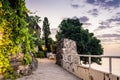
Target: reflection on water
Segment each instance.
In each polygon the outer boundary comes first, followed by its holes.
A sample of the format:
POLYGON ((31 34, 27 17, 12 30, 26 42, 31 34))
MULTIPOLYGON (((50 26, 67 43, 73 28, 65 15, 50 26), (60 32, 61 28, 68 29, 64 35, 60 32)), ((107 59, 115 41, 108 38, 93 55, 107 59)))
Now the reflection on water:
MULTIPOLYGON (((108 72, 109 74, 109 58, 102 58, 102 65, 98 65, 95 63, 94 62, 91 66, 91 68, 105 72, 108 72)), ((112 74, 119 76, 120 76, 120 59, 112 58, 112 74)), ((88 67, 90 65, 83 65, 88 67)))

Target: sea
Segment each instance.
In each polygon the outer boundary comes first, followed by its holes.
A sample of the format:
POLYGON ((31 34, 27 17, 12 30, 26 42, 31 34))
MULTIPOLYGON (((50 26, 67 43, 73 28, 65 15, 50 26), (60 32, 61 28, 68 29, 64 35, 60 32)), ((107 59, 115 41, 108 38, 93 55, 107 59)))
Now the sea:
MULTIPOLYGON (((102 62, 101 60, 102 65, 97 65, 99 64, 93 63, 91 64, 91 68, 97 70, 104 72, 110 73, 109 72, 109 58, 102 58, 102 62)), ((112 58, 112 74, 118 76, 120 76, 120 58, 112 58)), ((87 66, 88 67, 90 65, 86 65, 82 64, 83 66, 87 66)))

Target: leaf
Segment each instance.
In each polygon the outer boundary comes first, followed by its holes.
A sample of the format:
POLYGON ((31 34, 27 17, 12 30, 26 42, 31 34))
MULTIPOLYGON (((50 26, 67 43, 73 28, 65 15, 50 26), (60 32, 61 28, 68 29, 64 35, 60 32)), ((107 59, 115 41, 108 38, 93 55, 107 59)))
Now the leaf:
POLYGON ((3 74, 7 69, 5 68, 3 68, 2 70, 3 74))
POLYGON ((0 75, 2 73, 2 69, 0 67, 0 75))
POLYGON ((2 7, 2 3, 0 1, 0 7, 2 7))

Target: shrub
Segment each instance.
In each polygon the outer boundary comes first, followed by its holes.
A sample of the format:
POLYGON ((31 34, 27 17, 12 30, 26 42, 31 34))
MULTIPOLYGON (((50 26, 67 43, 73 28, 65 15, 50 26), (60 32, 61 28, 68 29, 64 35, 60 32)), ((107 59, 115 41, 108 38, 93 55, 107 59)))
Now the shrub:
POLYGON ((38 53, 36 53, 38 58, 44 58, 45 56, 43 51, 38 51, 38 53))
POLYGON ((21 62, 25 65, 27 65, 31 63, 32 62, 32 58, 30 54, 28 53, 24 55, 23 62, 21 62))

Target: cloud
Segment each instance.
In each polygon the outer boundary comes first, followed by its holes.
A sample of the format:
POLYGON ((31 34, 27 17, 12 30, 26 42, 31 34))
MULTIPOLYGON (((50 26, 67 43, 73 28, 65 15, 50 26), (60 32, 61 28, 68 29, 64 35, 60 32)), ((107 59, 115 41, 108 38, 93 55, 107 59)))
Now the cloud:
POLYGON ((91 10, 90 10, 87 12, 94 16, 97 16, 99 12, 98 9, 93 9, 91 10))
POLYGON ((80 23, 83 23, 83 25, 88 26, 93 25, 87 21, 89 21, 89 18, 85 16, 83 16, 79 18, 76 16, 75 16, 71 19, 79 19, 80 23))
POLYGON ((73 8, 78 9, 76 8, 81 8, 85 7, 86 3, 85 0, 70 0, 70 6, 73 8))
POLYGON ((106 20, 109 22, 120 22, 120 18, 116 17, 118 18, 113 18, 106 20))
POLYGON ((70 5, 74 8, 79 8, 80 7, 79 4, 72 4, 70 5))
POLYGON ((79 17, 76 16, 72 17, 72 19, 79 19, 77 18, 79 17))
POLYGON ((100 26, 97 28, 102 29, 111 28, 111 26, 100 26))
POLYGON ((99 23, 100 25, 98 27, 95 31, 101 30, 109 28, 112 28, 120 25, 120 18, 118 17, 114 18, 111 18, 106 20, 99 23), (114 26, 111 24, 113 23, 117 24, 114 26))
POLYGON ((116 30, 117 33, 120 33, 120 30, 116 30))
POLYGON ((98 5, 102 7, 107 7, 108 8, 112 7, 116 8, 120 6, 120 0, 86 0, 86 2, 90 4, 97 5, 98 7, 98 5))
POLYGON ((114 40, 110 39, 106 38, 108 39, 99 39, 103 42, 112 42, 114 40))
POLYGON ((98 24, 102 25, 109 25, 109 22, 105 21, 103 21, 98 24))
POLYGON ((89 23, 83 23, 83 25, 88 25, 89 26, 93 24, 89 23))
POLYGON ((109 46, 112 42, 112 46, 114 42, 115 45, 116 44, 120 44, 120 38, 111 39, 109 38, 100 38, 100 39, 102 43, 102 44, 106 44, 106 42, 109 46))
POLYGON ((97 37, 102 38, 118 38, 119 37, 120 39, 120 34, 104 34, 100 35, 97 35, 97 37))
POLYGON ((106 2, 106 5, 109 6, 119 7, 120 5, 120 0, 114 0, 106 2))
POLYGON ((118 15, 120 14, 120 12, 115 13, 118 15))
POLYGON ((99 26, 98 27, 98 28, 93 31, 95 31, 102 30, 110 28, 114 27, 113 26, 101 25, 99 26))
POLYGON ((103 34, 101 35, 97 35, 96 37, 102 41, 104 43, 120 43, 120 34, 103 34))
POLYGON ((120 18, 118 17, 113 18, 115 17, 105 20, 107 21, 102 21, 102 22, 98 24, 105 25, 109 25, 113 22, 115 22, 120 23, 120 18))
POLYGON ((80 22, 85 23, 90 20, 89 19, 89 18, 85 16, 83 16, 79 18, 80 22))
POLYGON ((120 25, 120 22, 119 22, 117 23, 116 24, 116 25, 120 25))
POLYGON ((114 39, 116 40, 120 40, 120 37, 116 38, 114 39))
POLYGON ((88 3, 94 4, 95 2, 95 0, 87 0, 88 3))
POLYGON ((101 30, 111 28, 114 26, 110 26, 110 22, 106 21, 103 21, 98 24, 100 24, 97 29, 93 30, 96 31, 101 30))

